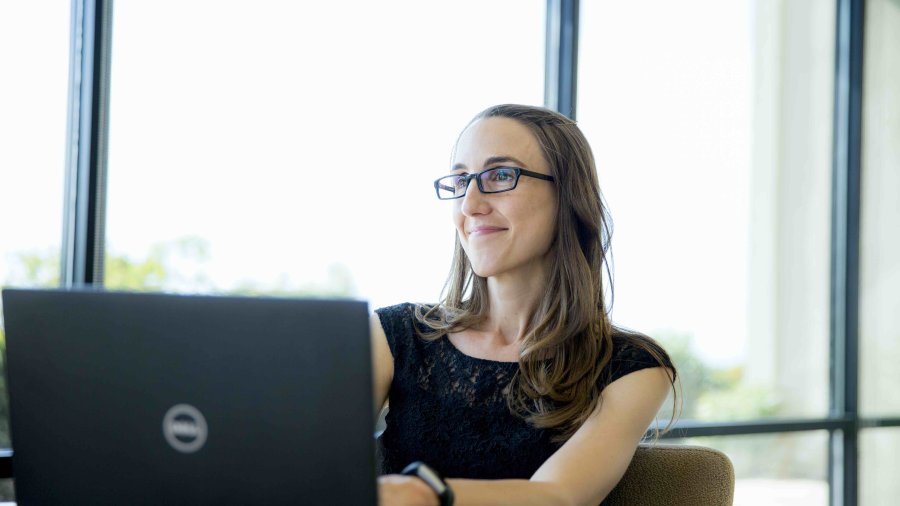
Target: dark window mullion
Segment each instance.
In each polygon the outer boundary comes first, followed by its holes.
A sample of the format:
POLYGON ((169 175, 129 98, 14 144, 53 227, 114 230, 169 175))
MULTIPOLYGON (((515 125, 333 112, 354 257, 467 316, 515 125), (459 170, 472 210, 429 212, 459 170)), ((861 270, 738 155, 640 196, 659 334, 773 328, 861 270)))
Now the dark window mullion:
MULTIPOLYGON (((855 422, 849 417, 837 417, 833 418, 809 419, 772 419, 712 422, 688 421, 679 421, 666 434, 660 434, 660 438, 672 439, 676 438, 722 436, 736 436, 758 434, 795 432, 825 430, 833 431, 850 429, 855 422)), ((651 438, 654 432, 648 431, 646 435, 651 438)))
POLYGON ((864 0, 837 0, 834 104, 831 289, 831 397, 830 408, 832 417, 846 417, 852 421, 851 427, 832 432, 829 456, 830 505, 835 506, 854 506, 858 503, 859 339, 858 291, 859 287, 860 170, 861 144, 864 0))
POLYGON ((575 120, 576 110, 576 98, 579 20, 579 0, 547 0, 546 17, 545 66, 545 96, 544 101, 546 107, 560 112, 570 118, 575 120))
POLYGON ((112 0, 72 0, 72 33, 71 37, 68 126, 67 136, 66 183, 64 194, 64 218, 60 284, 65 287, 102 284, 104 243, 106 163, 107 147, 112 0))

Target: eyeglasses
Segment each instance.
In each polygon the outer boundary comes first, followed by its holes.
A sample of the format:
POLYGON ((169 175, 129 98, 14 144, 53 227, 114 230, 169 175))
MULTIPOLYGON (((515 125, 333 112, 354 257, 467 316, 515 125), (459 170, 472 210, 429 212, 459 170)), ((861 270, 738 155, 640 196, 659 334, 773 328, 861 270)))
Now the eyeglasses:
POLYGON ((555 181, 554 177, 543 174, 515 167, 496 167, 473 174, 455 174, 442 177, 436 180, 434 184, 438 198, 442 200, 458 199, 465 196, 470 180, 475 179, 478 187, 481 192, 486 194, 510 191, 516 188, 520 176, 526 176, 549 181, 555 181))

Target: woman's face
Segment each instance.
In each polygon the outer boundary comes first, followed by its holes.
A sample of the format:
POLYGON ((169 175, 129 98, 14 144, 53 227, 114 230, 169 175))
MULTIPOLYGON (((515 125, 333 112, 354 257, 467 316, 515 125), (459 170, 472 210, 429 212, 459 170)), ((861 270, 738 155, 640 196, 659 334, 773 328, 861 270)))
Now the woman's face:
MULTIPOLYGON (((480 192, 475 179, 471 180, 465 196, 454 201, 453 217, 459 238, 475 273, 483 277, 495 277, 506 274, 522 273, 528 275, 540 274, 546 267, 545 261, 554 238, 558 202, 553 182, 521 175, 515 189, 501 193, 485 194, 480 192)), ((453 173, 472 174, 495 167, 517 167, 551 176, 549 165, 542 154, 539 144, 527 127, 512 119, 501 117, 491 117, 476 121, 465 130, 459 139, 452 163, 453 173)))

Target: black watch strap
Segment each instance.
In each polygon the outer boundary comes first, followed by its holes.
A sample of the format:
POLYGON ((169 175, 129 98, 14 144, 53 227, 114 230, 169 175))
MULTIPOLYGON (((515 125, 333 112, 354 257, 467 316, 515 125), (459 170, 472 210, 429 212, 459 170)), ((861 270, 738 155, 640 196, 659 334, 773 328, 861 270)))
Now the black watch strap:
POLYGON ((415 476, 421 479, 433 489, 439 498, 441 506, 452 506, 454 503, 454 495, 452 490, 440 474, 435 469, 422 462, 418 461, 410 464, 402 471, 403 475, 415 476))

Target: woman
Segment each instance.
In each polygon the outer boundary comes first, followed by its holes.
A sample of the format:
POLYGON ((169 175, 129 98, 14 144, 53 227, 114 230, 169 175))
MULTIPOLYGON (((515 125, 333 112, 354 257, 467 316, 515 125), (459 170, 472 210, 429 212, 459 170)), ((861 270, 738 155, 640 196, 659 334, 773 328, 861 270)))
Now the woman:
POLYGON ((457 235, 454 261, 442 302, 431 306, 407 304, 378 309, 372 320, 376 410, 390 399, 387 427, 381 438, 384 476, 379 478, 379 496, 382 505, 433 505, 454 503, 460 506, 481 504, 598 505, 622 477, 638 444, 674 384, 675 370, 665 352, 649 338, 613 327, 607 313, 602 279, 608 242, 608 222, 589 145, 573 121, 548 109, 517 105, 499 105, 479 113, 462 132, 453 151, 452 173, 434 182, 438 196, 452 206, 457 235))

